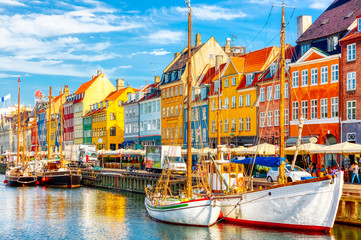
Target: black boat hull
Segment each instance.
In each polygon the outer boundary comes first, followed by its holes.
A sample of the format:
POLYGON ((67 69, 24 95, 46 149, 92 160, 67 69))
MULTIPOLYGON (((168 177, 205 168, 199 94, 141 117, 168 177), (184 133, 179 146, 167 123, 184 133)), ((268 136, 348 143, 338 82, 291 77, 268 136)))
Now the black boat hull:
POLYGON ((74 188, 82 186, 80 184, 82 179, 82 175, 80 173, 71 171, 55 171, 53 172, 46 172, 40 175, 38 175, 38 180, 40 184, 40 185, 48 187, 57 187, 74 188))
POLYGON ((38 182, 37 181, 37 177, 33 176, 9 176, 7 175, 6 174, 4 183, 8 186, 15 187, 32 186, 36 186, 38 182))

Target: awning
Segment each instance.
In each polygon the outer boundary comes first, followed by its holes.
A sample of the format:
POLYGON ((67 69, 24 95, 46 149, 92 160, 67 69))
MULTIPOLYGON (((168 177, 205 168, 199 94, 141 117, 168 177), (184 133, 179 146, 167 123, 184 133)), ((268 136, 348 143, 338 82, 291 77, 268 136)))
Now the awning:
POLYGON ((285 161, 285 158, 277 157, 258 157, 254 158, 246 158, 242 160, 240 160, 232 159, 231 161, 238 164, 255 164, 270 167, 278 167, 282 161, 285 161))
MULTIPOLYGON (((285 146, 288 147, 289 147, 293 146, 297 144, 298 137, 289 137, 285 142, 285 146)), ((301 144, 303 144, 310 143, 310 139, 314 137, 318 138, 318 136, 316 135, 309 135, 311 136, 306 136, 301 138, 301 144)))

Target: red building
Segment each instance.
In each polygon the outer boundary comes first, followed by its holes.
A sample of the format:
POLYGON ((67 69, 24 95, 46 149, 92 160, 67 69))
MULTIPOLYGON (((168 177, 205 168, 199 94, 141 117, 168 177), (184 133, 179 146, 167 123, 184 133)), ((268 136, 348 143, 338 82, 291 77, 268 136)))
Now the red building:
POLYGON ((66 98, 66 101, 63 105, 63 132, 64 146, 70 145, 74 144, 74 130, 73 123, 74 117, 73 104, 75 96, 73 93, 66 98))
POLYGON ((341 101, 340 109, 341 115, 341 134, 343 142, 347 141, 360 144, 361 142, 361 100, 361 92, 360 94, 361 85, 361 15, 359 15, 354 23, 351 25, 349 33, 340 40, 341 50, 341 91, 340 95, 341 101))

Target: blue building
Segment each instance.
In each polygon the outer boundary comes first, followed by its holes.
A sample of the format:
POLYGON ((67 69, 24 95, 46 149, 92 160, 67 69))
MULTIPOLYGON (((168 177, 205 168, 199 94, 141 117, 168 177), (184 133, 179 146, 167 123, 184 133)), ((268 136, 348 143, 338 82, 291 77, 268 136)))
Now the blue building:
POLYGON ((47 151, 47 137, 46 139, 47 133, 47 121, 46 110, 40 110, 38 114, 38 134, 39 146, 41 151, 47 151))
MULTIPOLYGON (((209 147, 209 143, 208 122, 209 118, 208 101, 209 86, 205 85, 201 85, 199 95, 194 92, 192 94, 192 108, 191 117, 192 115, 191 124, 191 133, 192 139, 191 143, 193 148, 200 149, 205 147, 209 147)), ((184 148, 187 148, 188 139, 187 138, 188 121, 187 116, 188 108, 186 103, 184 109, 184 148)))

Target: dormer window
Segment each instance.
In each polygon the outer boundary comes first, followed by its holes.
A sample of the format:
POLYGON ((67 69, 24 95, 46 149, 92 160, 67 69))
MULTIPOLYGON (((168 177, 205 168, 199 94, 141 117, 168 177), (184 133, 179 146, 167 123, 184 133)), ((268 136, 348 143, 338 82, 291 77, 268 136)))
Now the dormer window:
POLYGON ((251 74, 247 74, 246 77, 246 85, 251 85, 254 79, 254 75, 252 72, 251 74))
POLYGON ((275 64, 271 64, 270 67, 270 74, 269 72, 270 76, 273 76, 275 72, 276 66, 275 64))
POLYGON ((219 81, 215 81, 214 84, 215 88, 215 92, 219 92, 218 91, 220 87, 220 83, 219 85, 220 82, 219 81))
POLYGON ((358 23, 358 30, 360 33, 361 29, 361 16, 360 16, 357 21, 358 23))
POLYGON ((348 18, 352 16, 354 12, 355 11, 352 11, 348 13, 345 17, 346 18, 348 18))
POLYGON ((329 18, 325 19, 321 24, 321 25, 325 25, 329 20, 329 18))

